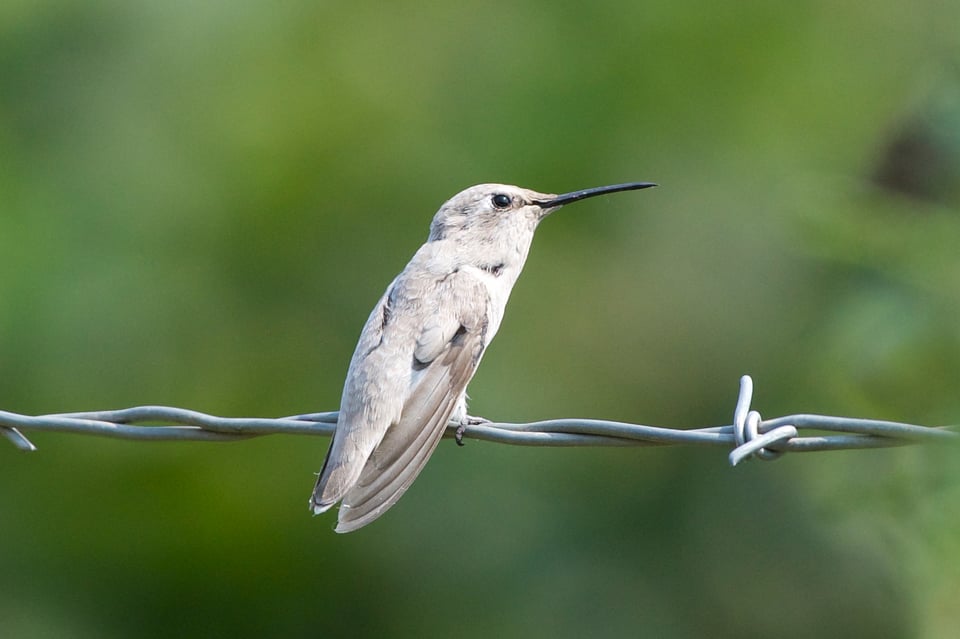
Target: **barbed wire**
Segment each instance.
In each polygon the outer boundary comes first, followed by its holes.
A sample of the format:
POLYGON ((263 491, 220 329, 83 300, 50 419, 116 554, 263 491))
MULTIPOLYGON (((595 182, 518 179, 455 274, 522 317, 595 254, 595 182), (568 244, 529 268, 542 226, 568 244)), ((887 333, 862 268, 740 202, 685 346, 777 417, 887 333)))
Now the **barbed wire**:
MULTIPOLYGON (((764 421, 758 412, 750 408, 753 395, 753 381, 745 374, 740 381, 740 389, 732 425, 692 429, 676 429, 593 419, 555 419, 521 424, 490 422, 467 425, 463 438, 507 444, 533 446, 641 446, 696 445, 732 448, 727 459, 734 466, 749 457, 772 461, 787 452, 805 452, 889 447, 940 441, 960 442, 960 433, 947 427, 928 427, 896 422, 806 414, 791 415, 764 421), (814 431, 818 434, 800 436, 800 430, 814 431)), ((0 433, 20 450, 33 451, 37 449, 22 431, 61 432, 135 440, 228 441, 276 434, 328 436, 334 432, 338 415, 336 411, 277 418, 231 418, 214 416, 192 410, 161 406, 142 406, 127 409, 32 416, 0 411, 0 433)), ((459 423, 450 423, 446 436, 453 437, 459 423)))

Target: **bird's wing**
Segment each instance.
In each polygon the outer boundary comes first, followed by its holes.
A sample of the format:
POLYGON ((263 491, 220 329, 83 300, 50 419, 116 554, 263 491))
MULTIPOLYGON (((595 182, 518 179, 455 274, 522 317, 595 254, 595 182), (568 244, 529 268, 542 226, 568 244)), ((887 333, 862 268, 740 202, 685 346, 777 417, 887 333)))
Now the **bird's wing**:
POLYGON ((372 522, 393 505, 417 477, 441 438, 455 408, 474 373, 483 352, 487 323, 488 296, 485 288, 472 277, 452 275, 438 290, 439 310, 423 328, 414 350, 412 384, 397 421, 388 428, 385 435, 368 460, 356 484, 347 492, 340 507, 337 532, 349 532, 372 522))

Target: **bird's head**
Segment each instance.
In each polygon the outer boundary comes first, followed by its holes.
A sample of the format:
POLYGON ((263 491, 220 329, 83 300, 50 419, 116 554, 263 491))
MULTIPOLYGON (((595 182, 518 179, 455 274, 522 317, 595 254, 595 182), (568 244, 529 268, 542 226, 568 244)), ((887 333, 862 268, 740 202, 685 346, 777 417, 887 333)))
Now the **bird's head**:
POLYGON ((444 203, 434 217, 431 225, 429 242, 456 236, 480 240, 493 241, 498 233, 515 231, 532 233, 541 219, 568 203, 608 193, 652 187, 657 185, 646 182, 633 182, 581 190, 558 195, 542 193, 512 185, 498 184, 484 184, 473 186, 457 194, 444 203))

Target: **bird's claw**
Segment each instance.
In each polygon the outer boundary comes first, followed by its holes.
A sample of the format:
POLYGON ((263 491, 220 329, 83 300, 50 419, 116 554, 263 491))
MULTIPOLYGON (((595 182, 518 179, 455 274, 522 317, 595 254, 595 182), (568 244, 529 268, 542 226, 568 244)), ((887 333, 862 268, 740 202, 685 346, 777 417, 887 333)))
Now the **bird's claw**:
POLYGON ((455 433, 455 440, 458 446, 464 446, 463 437, 468 426, 477 425, 487 423, 491 423, 490 420, 480 417, 466 416, 457 427, 455 433))

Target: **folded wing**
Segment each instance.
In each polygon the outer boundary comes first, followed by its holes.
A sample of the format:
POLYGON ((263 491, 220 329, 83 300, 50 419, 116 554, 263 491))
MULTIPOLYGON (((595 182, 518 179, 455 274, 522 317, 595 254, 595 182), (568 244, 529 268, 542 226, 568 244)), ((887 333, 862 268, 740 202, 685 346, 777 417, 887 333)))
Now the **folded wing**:
POLYGON ((339 511, 337 532, 349 532, 372 522, 396 502, 419 474, 438 443, 482 356, 487 323, 486 307, 488 302, 485 289, 474 281, 449 283, 441 288, 441 309, 425 323, 410 362, 412 370, 410 391, 402 407, 399 419, 391 425, 367 461, 355 485, 346 493, 339 511))

